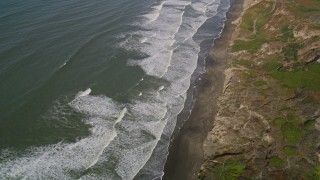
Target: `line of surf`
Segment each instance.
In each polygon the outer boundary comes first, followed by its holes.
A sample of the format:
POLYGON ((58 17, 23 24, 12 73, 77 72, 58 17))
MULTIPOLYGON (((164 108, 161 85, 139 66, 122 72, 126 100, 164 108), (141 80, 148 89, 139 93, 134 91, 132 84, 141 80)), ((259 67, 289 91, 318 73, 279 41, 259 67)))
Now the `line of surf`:
MULTIPOLYGON (((105 144, 98 153, 96 157, 91 164, 90 163, 88 167, 85 168, 88 169, 93 166, 98 162, 99 158, 103 152, 105 148, 107 148, 109 145, 114 139, 117 135, 117 133, 116 133, 112 136, 108 143, 105 144)), ((121 121, 125 115, 126 111, 127 113, 127 108, 124 108, 120 113, 118 118, 115 122, 115 123, 112 129, 115 133, 116 132, 116 131, 115 127, 120 121, 121 123, 121 121)))

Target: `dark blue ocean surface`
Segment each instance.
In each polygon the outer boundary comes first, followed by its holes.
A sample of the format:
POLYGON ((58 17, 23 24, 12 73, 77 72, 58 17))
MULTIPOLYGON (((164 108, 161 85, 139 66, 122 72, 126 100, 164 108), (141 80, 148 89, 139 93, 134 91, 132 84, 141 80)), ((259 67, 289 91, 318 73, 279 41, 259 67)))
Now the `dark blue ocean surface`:
POLYGON ((147 1, 129 0, 108 1, 62 0, 49 1, 37 0, 1 0, 0 6, 0 177, 12 179, 127 179, 138 177, 144 179, 161 178, 171 136, 176 124, 176 117, 184 107, 192 75, 199 66, 199 57, 206 53, 209 47, 200 49, 202 42, 212 42, 212 38, 221 32, 210 33, 210 27, 222 28, 226 11, 218 12, 218 6, 228 9, 230 3, 217 0, 151 0, 147 1), (216 16, 220 17, 204 29, 200 30, 207 21, 216 16))

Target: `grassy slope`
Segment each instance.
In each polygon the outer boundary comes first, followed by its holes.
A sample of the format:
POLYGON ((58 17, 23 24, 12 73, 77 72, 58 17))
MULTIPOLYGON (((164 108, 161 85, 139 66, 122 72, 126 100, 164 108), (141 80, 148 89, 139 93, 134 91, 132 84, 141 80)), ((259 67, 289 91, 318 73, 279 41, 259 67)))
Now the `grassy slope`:
MULTIPOLYGON (((266 112, 255 107, 248 107, 256 110, 265 116, 269 121, 272 126, 272 130, 268 133, 275 139, 272 145, 267 145, 266 148, 270 148, 270 153, 266 158, 265 169, 255 170, 255 162, 242 155, 238 155, 230 157, 218 157, 212 156, 210 159, 224 161, 224 164, 214 163, 208 163, 208 171, 203 171, 198 178, 205 180, 208 174, 213 173, 217 179, 237 179, 241 177, 251 178, 256 176, 258 171, 265 175, 264 177, 272 178, 276 177, 280 178, 279 171, 282 179, 290 179, 293 177, 303 179, 320 179, 320 166, 319 161, 316 157, 317 147, 317 137, 320 133, 315 130, 316 119, 312 119, 310 112, 315 113, 319 106, 318 102, 320 95, 320 63, 315 62, 306 64, 309 60, 299 53, 302 49, 307 48, 312 43, 320 40, 319 35, 303 38, 294 36, 294 32, 302 29, 315 30, 319 30, 320 26, 317 22, 313 22, 309 17, 315 16, 320 18, 320 0, 300 0, 294 1, 288 0, 281 4, 274 1, 263 0, 262 2, 252 7, 245 12, 240 25, 240 34, 238 40, 235 40, 232 49, 232 61, 230 66, 237 68, 241 67, 245 69, 242 73, 241 84, 247 92, 252 91, 257 92, 262 97, 272 102, 267 105, 277 110, 272 112, 266 112), (263 45, 269 45, 269 49, 273 47, 278 47, 273 50, 266 51, 262 50, 263 45), (287 12, 284 16, 275 13, 280 9, 287 12), (271 99, 286 99, 284 100, 275 102, 271 99), (229 166, 234 168, 227 169, 229 166)), ((254 102, 255 98, 250 101, 254 102)))

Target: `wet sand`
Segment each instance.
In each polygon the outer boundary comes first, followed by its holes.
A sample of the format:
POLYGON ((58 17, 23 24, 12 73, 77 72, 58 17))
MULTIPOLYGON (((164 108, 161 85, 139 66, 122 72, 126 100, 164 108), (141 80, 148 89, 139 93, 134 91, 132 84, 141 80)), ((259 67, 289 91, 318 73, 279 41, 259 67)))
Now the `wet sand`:
POLYGON ((194 95, 197 99, 193 109, 189 118, 178 133, 175 136, 169 150, 169 155, 165 167, 165 174, 163 178, 165 180, 187 180, 196 179, 202 163, 205 159, 203 151, 203 144, 208 132, 212 129, 214 119, 217 109, 217 99, 222 92, 225 76, 224 71, 227 64, 230 41, 236 26, 231 23, 239 17, 243 9, 243 0, 235 0, 227 14, 227 20, 223 31, 220 38, 216 39, 214 43, 214 47, 209 51, 209 57, 206 64, 206 73, 201 76, 201 81, 197 82, 198 87, 194 95))

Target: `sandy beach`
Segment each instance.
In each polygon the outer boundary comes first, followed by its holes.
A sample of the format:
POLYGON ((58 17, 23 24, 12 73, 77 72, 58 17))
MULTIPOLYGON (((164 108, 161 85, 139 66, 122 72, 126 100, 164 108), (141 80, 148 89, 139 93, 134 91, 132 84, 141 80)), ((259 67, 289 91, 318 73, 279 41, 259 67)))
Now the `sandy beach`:
POLYGON ((231 23, 238 18, 243 10, 243 0, 237 0, 232 4, 228 13, 227 14, 227 20, 223 31, 220 38, 216 39, 213 47, 209 52, 209 57, 206 64, 206 73, 201 76, 201 81, 197 82, 198 87, 195 93, 196 101, 193 109, 189 118, 176 136, 175 136, 169 151, 169 155, 165 167, 165 174, 163 179, 168 180, 183 180, 196 179, 200 168, 204 160, 203 144, 206 138, 208 133, 212 128, 213 123, 217 108, 217 99, 222 92, 225 78, 224 72, 227 62, 227 55, 229 50, 230 42, 233 33, 236 27, 237 26, 231 23))

